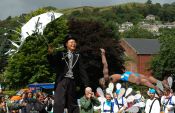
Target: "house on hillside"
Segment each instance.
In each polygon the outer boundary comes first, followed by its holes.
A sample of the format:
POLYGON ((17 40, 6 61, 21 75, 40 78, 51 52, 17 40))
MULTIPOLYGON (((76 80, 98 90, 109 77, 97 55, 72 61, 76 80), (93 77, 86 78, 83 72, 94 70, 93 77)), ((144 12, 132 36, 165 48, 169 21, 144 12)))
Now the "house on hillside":
POLYGON ((151 15, 147 15, 146 18, 146 20, 155 20, 157 18, 155 16, 150 14, 151 15))
POLYGON ((123 23, 120 27, 119 25, 119 32, 121 32, 121 33, 125 31, 131 29, 129 28, 133 27, 133 23, 131 22, 127 22, 123 23))
POLYGON ((152 56, 158 54, 158 53, 160 49, 160 44, 158 40, 156 39, 146 39, 130 38, 123 38, 125 39, 121 39, 120 43, 123 48, 124 48, 126 57, 126 62, 125 64, 126 70, 135 72, 143 74, 147 76, 151 76, 152 75, 150 69, 149 71, 150 63, 152 56))
POLYGON ((169 28, 170 29, 175 28, 175 22, 169 23, 170 22, 166 23, 165 23, 159 26, 159 28, 169 28))
POLYGON ((151 32, 158 32, 159 30, 159 26, 155 24, 145 23, 141 22, 143 23, 139 23, 139 25, 141 28, 146 29, 151 32))

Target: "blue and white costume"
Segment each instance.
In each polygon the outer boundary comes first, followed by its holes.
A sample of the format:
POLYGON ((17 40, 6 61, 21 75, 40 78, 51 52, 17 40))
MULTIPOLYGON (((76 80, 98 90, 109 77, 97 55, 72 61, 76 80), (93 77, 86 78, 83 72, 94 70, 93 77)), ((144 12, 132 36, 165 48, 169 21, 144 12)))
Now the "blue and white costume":
POLYGON ((111 99, 111 101, 105 101, 102 103, 101 104, 101 113, 114 113, 114 103, 111 99))
MULTIPOLYGON (((147 99, 145 109, 145 113, 160 113, 160 103, 158 99, 154 97, 154 99, 147 99)), ((149 94, 150 93, 155 95, 156 92, 155 89, 150 88, 149 90, 149 94)))
MULTIPOLYGON (((127 107, 127 102, 125 97, 121 97, 120 99, 116 98, 114 98, 114 113, 118 113, 119 110, 125 110, 123 109, 127 107)), ((123 111, 122 113, 124 113, 123 111)))
POLYGON ((167 97, 163 96, 161 98, 161 103, 164 107, 164 112, 167 113, 174 113, 175 105, 175 96, 171 96, 170 98, 165 98, 167 97), (168 111, 168 108, 172 110, 168 111))
POLYGON ((138 73, 134 73, 129 71, 124 72, 121 76, 121 79, 120 80, 127 82, 129 78, 130 75, 133 74, 138 77, 140 75, 138 73))
POLYGON ((129 76, 133 73, 129 71, 127 71, 121 75, 121 79, 120 80, 127 82, 129 78, 129 76))

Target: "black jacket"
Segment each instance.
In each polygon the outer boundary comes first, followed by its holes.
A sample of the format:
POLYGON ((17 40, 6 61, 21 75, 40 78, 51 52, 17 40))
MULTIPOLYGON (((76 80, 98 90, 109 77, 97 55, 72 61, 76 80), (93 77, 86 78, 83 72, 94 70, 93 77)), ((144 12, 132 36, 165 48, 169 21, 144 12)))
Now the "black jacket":
MULTIPOLYGON (((63 79, 68 70, 68 59, 67 54, 69 54, 65 51, 60 51, 52 54, 48 54, 47 57, 47 58, 50 64, 55 71, 56 72, 55 89, 56 89, 57 84, 63 79)), ((82 59, 80 54, 76 52, 74 52, 73 55, 73 74, 75 82, 78 84, 80 80, 84 85, 85 87, 88 86, 89 86, 89 80, 83 64, 82 59)))

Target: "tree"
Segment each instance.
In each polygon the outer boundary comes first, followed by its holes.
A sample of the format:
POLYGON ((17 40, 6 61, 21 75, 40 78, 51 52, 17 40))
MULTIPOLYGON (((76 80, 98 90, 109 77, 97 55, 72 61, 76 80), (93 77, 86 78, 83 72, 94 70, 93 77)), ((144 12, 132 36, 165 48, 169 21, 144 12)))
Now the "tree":
MULTIPOLYGON (((4 71, 4 67, 7 65, 6 57, 4 56, 0 56, 0 74, 4 71)), ((1 81, 1 80, 0 79, 0 81, 1 81)))
POLYGON ((173 22, 175 19, 175 7, 172 6, 172 5, 166 4, 168 5, 164 5, 162 9, 163 16, 162 14, 160 18, 162 18, 160 19, 164 21, 173 22))
POLYGON ((175 2, 172 2, 172 5, 175 6, 175 2))
POLYGON ((152 1, 151 0, 147 0, 146 4, 151 5, 152 3, 152 1))
POLYGON ((7 58, 5 54, 4 53, 8 51, 10 44, 9 43, 11 42, 8 41, 6 36, 4 35, 0 35, 0 43, 1 41, 0 46, 0 77, 1 75, 0 79, 1 84, 4 80, 2 75, 1 74, 3 73, 7 64, 7 58))
POLYGON ((168 73, 174 74, 175 72, 175 68, 174 70, 175 64, 175 37, 174 39, 175 35, 175 29, 165 29, 161 31, 161 35, 159 39, 161 45, 159 54, 154 57, 151 64, 151 68, 153 71, 154 75, 161 77, 163 77, 168 73))
POLYGON ((78 38, 79 42, 79 50, 82 55, 84 64, 88 73, 89 79, 90 77, 91 84, 94 89, 98 86, 99 86, 98 83, 99 78, 103 77, 103 73, 102 72, 103 68, 101 60, 100 48, 104 48, 106 51, 108 64, 109 66, 110 74, 114 73, 115 72, 122 73, 122 71, 124 68, 123 63, 124 65, 124 61, 123 56, 124 52, 122 48, 119 44, 119 38, 116 34, 117 31, 114 32, 115 28, 111 26, 117 26, 114 24, 105 22, 105 24, 102 22, 98 20, 92 20, 94 19, 89 20, 83 19, 72 19, 69 21, 69 25, 70 33, 74 36, 78 38))
POLYGON ((23 87, 30 83, 39 82, 43 83, 46 82, 54 82, 54 79, 55 77, 51 70, 46 57, 47 53, 47 45, 45 40, 49 40, 49 42, 55 44, 57 43, 58 44, 62 42, 63 38, 67 33, 68 32, 67 21, 65 20, 66 19, 62 17, 58 19, 49 24, 45 30, 45 32, 43 36, 41 35, 34 35, 27 38, 21 50, 12 57, 11 56, 8 60, 8 65, 5 72, 4 73, 6 82, 10 88, 18 88, 23 87))

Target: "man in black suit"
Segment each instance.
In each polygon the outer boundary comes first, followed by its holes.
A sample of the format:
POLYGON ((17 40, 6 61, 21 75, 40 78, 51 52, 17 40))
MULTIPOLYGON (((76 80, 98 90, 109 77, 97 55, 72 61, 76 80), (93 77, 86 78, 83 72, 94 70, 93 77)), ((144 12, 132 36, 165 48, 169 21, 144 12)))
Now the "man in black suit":
POLYGON ((83 64, 82 61, 81 55, 77 52, 76 53, 77 42, 76 38, 71 36, 72 35, 67 35, 64 42, 64 46, 66 50, 67 51, 54 52, 54 50, 52 46, 48 46, 48 60, 50 64, 54 69, 56 71, 57 77, 56 75, 55 86, 54 105, 54 113, 63 113, 65 106, 68 110, 68 113, 79 113, 79 108, 77 104, 76 96, 75 92, 76 88, 76 83, 82 81, 83 84, 84 82, 84 86, 87 87, 89 84, 88 77, 83 64))

